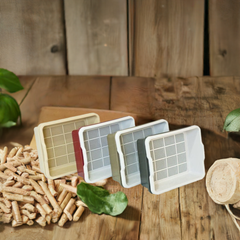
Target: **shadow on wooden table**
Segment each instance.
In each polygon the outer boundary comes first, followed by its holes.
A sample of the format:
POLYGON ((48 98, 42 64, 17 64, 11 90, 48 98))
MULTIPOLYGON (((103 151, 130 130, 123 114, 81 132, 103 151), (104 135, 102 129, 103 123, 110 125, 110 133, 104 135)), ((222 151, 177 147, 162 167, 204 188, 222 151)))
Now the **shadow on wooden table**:
POLYGON ((140 211, 136 208, 132 206, 127 206, 127 207, 124 212, 120 215, 117 217, 124 219, 132 221, 138 221, 139 219, 140 211))

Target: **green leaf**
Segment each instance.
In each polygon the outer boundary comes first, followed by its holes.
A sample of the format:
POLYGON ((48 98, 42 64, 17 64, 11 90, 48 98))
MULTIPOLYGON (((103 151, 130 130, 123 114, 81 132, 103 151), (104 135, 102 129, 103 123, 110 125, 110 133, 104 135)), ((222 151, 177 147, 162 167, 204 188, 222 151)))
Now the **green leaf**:
POLYGON ((0 127, 10 128, 11 127, 16 125, 16 122, 9 121, 5 123, 0 125, 0 127))
POLYGON ((20 90, 24 89, 20 82, 18 77, 12 72, 9 71, 5 69, 0 68, 0 88, 2 88, 6 90, 11 93, 16 92, 20 90))
POLYGON ((18 104, 14 98, 6 94, 0 94, 0 127, 10 127, 14 125, 16 125, 17 122, 19 117, 21 118, 21 114, 20 109, 18 104))
POLYGON ((238 109, 236 109, 229 113, 226 118, 225 121, 223 129, 230 132, 236 132, 240 131, 240 108, 238 109))
POLYGON ((120 214, 126 209, 128 202, 127 196, 122 192, 120 191, 116 193, 112 194, 111 194, 105 189, 98 187, 82 182, 77 186, 77 194, 93 213, 102 214, 102 213, 107 214, 112 216, 116 216, 120 214))

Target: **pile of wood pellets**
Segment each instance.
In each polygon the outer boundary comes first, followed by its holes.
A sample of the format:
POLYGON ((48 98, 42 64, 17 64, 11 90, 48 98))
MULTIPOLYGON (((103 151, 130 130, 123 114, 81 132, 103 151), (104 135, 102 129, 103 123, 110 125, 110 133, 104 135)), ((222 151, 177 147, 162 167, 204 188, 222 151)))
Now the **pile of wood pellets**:
MULTIPOLYGON (((7 223, 11 223, 12 227, 20 226, 24 224, 31 225, 35 222, 43 227, 51 223, 58 223, 58 225, 62 227, 68 221, 78 221, 87 206, 80 200, 76 194, 76 187, 83 179, 75 174, 70 175, 63 178, 54 180, 46 178, 40 169, 37 150, 32 149, 29 145, 23 146, 17 145, 9 151, 6 146, 2 151, 0 148, 0 158, 1 162, 0 167, 0 222, 7 223)), ((108 180, 103 180, 92 185, 101 186, 106 184, 108 180)))

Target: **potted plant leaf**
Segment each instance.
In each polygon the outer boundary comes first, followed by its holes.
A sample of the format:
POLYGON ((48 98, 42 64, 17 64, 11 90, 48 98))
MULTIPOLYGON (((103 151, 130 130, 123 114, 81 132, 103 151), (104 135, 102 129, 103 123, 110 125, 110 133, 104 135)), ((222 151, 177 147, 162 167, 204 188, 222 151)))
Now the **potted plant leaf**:
POLYGON ((19 122, 21 125, 21 114, 19 106, 16 100, 11 96, 3 91, 3 89, 10 93, 13 93, 19 91, 23 89, 23 87, 20 82, 18 77, 12 72, 9 71, 5 69, 0 68, 0 135, 1 133, 3 128, 8 128, 14 126, 19 122))
POLYGON ((229 137, 230 137, 234 140, 240 142, 240 108, 239 108, 230 112, 227 116, 225 120, 224 127, 222 128, 228 132, 229 132, 229 137))

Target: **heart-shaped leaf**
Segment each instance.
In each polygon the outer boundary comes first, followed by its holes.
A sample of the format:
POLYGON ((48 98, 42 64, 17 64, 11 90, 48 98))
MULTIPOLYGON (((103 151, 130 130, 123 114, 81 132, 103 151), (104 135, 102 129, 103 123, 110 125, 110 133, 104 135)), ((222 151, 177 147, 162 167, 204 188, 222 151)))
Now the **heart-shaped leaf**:
POLYGON ((229 113, 226 118, 225 121, 223 129, 229 132, 236 132, 240 131, 240 108, 238 109, 236 109, 229 113))
POLYGON ((10 127, 16 125, 17 121, 18 121, 19 116, 21 121, 21 114, 19 106, 15 99, 10 96, 6 94, 0 94, 0 127, 10 127))
POLYGON ((120 191, 111 195, 106 189, 99 187, 93 186, 89 184, 82 182, 77 186, 77 194, 93 213, 101 214, 104 213, 112 216, 116 216, 122 213, 126 208, 128 203, 128 199, 124 193, 120 191))
POLYGON ((0 68, 0 88, 2 88, 6 90, 11 93, 13 93, 23 89, 23 87, 20 82, 19 79, 14 73, 9 71, 5 69, 0 68))

